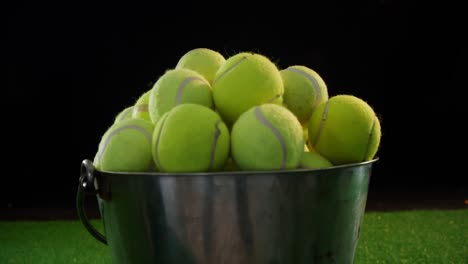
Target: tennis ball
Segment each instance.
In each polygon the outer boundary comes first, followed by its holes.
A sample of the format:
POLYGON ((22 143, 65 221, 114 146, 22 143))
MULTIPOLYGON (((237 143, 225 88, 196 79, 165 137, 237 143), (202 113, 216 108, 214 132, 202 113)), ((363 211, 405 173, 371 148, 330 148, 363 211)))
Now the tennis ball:
POLYGON ((335 165, 339 165, 367 161, 373 158, 377 151, 380 143, 381 133, 381 129, 380 122, 373 109, 367 102, 353 95, 336 95, 318 106, 312 115, 309 122, 309 142, 311 147, 335 165))
POLYGON ((304 151, 311 151, 309 150, 308 139, 308 127, 306 126, 302 126, 303 130, 304 142, 304 151))
POLYGON ((266 103, 282 104, 282 97, 284 90, 283 84, 280 73, 276 65, 268 58, 260 54, 242 52, 228 58, 224 64, 219 69, 213 82, 213 96, 216 109, 230 128, 240 115, 252 107, 266 103))
POLYGON ((114 119, 114 123, 117 123, 123 120, 129 119, 132 118, 132 114, 134 106, 129 106, 125 108, 120 112, 117 115, 114 119))
POLYGON ((175 68, 176 69, 188 69, 196 71, 200 74, 211 84, 215 77, 217 71, 225 61, 225 58, 218 52, 214 50, 206 48, 198 48, 189 51, 182 56, 179 60, 175 68))
POLYGON ((152 145, 153 157, 158 169, 163 172, 205 172, 222 170, 229 155, 229 147, 230 138, 228 129, 218 114, 213 110, 207 107, 201 105, 188 103, 176 106, 169 111, 165 113, 157 123, 154 131, 152 145))
POLYGON ((307 126, 303 126, 303 130, 304 140, 305 144, 308 144, 308 140, 309 134, 308 136, 309 132, 308 134, 308 128, 307 126))
POLYGON ((284 107, 276 104, 265 104, 253 107, 242 114, 234 124, 231 133, 231 156, 240 169, 245 170, 280 170, 297 168, 304 150, 304 139, 302 126, 294 114, 284 107))
POLYGON ((224 171, 239 171, 239 169, 237 165, 235 163, 233 159, 229 157, 226 162, 224 167, 224 171))
POLYGON ((150 118, 154 125, 156 124, 162 115, 178 105, 188 103, 200 104, 209 108, 214 108, 211 89, 210 85, 203 76, 194 71, 186 69, 174 69, 172 70, 167 70, 156 82, 150 91, 148 105, 150 118))
POLYGON ((151 121, 148 110, 148 105, 149 97, 151 90, 149 90, 139 97, 135 104, 133 108, 132 117, 133 118, 139 118, 143 119, 147 121, 151 121))
POLYGON ((284 90, 283 101, 285 106, 296 115, 301 124, 306 125, 315 107, 319 104, 327 100, 328 100, 328 90, 324 81, 318 73, 308 67, 300 65, 294 65, 280 71, 280 72, 284 85, 284 90))
POLYGON ((300 163, 299 168, 311 169, 315 169, 331 167, 334 165, 328 160, 315 151, 307 151, 302 154, 302 155, 300 163))
POLYGON ((94 164, 97 169, 106 171, 123 172, 147 172, 154 171, 154 164, 152 159, 151 144, 154 125, 150 122, 142 119, 126 119, 114 124, 108 128, 102 137, 98 147, 98 151, 94 159, 94 164))

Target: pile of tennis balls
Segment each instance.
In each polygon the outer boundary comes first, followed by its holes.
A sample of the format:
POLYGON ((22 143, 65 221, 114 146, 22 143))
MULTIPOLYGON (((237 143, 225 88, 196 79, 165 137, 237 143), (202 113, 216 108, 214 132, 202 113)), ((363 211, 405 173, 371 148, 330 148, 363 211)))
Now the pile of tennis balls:
POLYGON ((94 161, 95 167, 101 171, 188 173, 226 171, 255 171, 309 169, 317 169, 368 161, 374 158, 379 147, 381 135, 380 121, 372 107, 362 99, 350 94, 329 95, 326 83, 318 73, 305 65, 294 65, 281 69, 267 57, 259 53, 241 52, 226 58, 217 51, 206 48, 197 48, 184 53, 174 66, 163 73, 149 90, 142 94, 134 104, 123 108, 116 116, 113 123, 102 136, 94 161))

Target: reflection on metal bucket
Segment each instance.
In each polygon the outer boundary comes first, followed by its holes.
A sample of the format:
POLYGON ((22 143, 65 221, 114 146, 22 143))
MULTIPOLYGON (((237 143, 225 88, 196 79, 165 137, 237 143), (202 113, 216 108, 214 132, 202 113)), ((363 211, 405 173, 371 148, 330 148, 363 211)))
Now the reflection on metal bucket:
POLYGON ((94 171, 91 161, 84 161, 77 202, 80 216, 86 228, 97 238, 109 246, 113 263, 164 263, 225 264, 340 263, 352 263, 357 245, 362 217, 364 213, 371 170, 376 159, 367 162, 324 169, 258 172, 233 172, 178 174, 156 173, 117 173, 94 171), (105 237, 97 232, 89 223, 84 213, 83 202, 83 183, 92 190, 94 186, 85 183, 97 179, 97 195, 105 228, 105 237))

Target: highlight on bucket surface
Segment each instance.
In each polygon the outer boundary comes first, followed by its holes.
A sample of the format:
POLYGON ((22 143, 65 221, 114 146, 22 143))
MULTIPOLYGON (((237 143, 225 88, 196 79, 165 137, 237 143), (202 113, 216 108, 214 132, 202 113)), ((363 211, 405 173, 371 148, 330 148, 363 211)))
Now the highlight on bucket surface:
POLYGON ((190 50, 163 73, 159 77, 151 89, 145 91, 133 105, 122 106, 121 112, 117 113, 113 123, 102 136, 93 163, 97 170, 116 172, 150 172, 183 173, 240 171, 264 171, 326 168, 369 161, 375 157, 380 145, 381 127, 378 115, 364 99, 351 94, 331 94, 325 80, 309 65, 293 65, 281 69, 269 58, 259 53, 243 52, 227 57, 214 50, 202 48, 190 50))

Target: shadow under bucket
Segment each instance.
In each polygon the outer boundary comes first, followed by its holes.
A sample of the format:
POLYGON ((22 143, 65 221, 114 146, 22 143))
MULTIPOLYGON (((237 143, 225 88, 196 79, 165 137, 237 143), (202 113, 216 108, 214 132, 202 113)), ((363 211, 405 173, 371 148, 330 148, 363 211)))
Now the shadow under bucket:
POLYGON ((283 171, 227 172, 179 174, 159 173, 120 173, 97 171, 89 160, 83 160, 77 198, 77 209, 82 223, 95 238, 108 245, 113 264, 173 263, 202 264, 252 264, 353 263, 363 215, 365 210, 369 182, 373 163, 379 159, 364 162, 323 169, 303 169, 283 171), (84 204, 85 192, 96 195, 105 229, 105 236, 99 233, 89 222, 85 214, 84 204))

